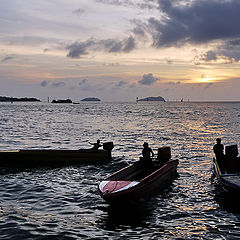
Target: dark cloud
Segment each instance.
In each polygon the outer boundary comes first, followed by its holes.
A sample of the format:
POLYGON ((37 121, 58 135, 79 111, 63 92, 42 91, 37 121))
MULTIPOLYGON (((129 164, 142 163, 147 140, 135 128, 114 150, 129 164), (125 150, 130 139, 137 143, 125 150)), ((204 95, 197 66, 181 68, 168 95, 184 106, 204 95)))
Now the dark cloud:
POLYGON ((153 38, 154 46, 159 48, 160 47, 179 46, 186 43, 206 43, 215 40, 222 40, 231 39, 240 36, 240 25, 238 24, 240 21, 240 0, 210 0, 194 1, 158 0, 160 11, 164 13, 164 17, 160 20, 155 18, 150 18, 148 22, 149 24, 149 32, 151 32, 153 38))
POLYGON ((77 9, 72 12, 77 15, 80 15, 84 13, 86 11, 84 9, 80 8, 77 9))
POLYGON ((224 43, 214 50, 210 50, 203 54, 199 56, 196 56, 194 59, 195 64, 200 64, 206 62, 213 61, 211 62, 216 62, 219 60, 224 63, 228 63, 239 62, 240 60, 240 39, 234 39, 236 40, 232 40, 224 42, 224 43))
POLYGON ((51 51, 49 48, 46 48, 44 49, 43 50, 44 53, 51 51))
POLYGON ((133 37, 131 35, 129 38, 124 41, 124 45, 122 51, 124 52, 128 52, 132 51, 135 47, 135 41, 133 37))
POLYGON ((81 91, 92 91, 94 92, 100 89, 101 89, 101 87, 96 85, 91 84, 87 79, 83 79, 78 83, 78 87, 79 86, 81 91))
POLYGON ((115 85, 118 87, 122 87, 128 84, 127 83, 127 82, 122 80, 122 81, 119 82, 115 85))
POLYGON ((136 83, 133 83, 129 85, 129 88, 135 88, 137 86, 136 83))
POLYGON ((158 80, 159 80, 158 78, 154 77, 152 73, 147 73, 149 74, 144 74, 142 79, 138 81, 141 85, 151 85, 157 81, 158 80))
POLYGON ((149 34, 148 33, 149 28, 148 24, 142 21, 135 19, 133 19, 130 21, 133 26, 134 26, 132 30, 132 34, 133 33, 135 37, 145 38, 148 37, 149 34))
POLYGON ((119 53, 124 52, 126 53, 131 51, 134 50, 135 46, 135 40, 131 35, 127 38, 122 40, 111 39, 101 40, 94 39, 90 39, 84 42, 76 42, 66 47, 66 49, 70 52, 66 55, 71 58, 79 58, 83 55, 85 55, 89 54, 89 51, 103 51, 111 53, 119 53))
POLYGON ((52 86, 57 88, 62 87, 66 85, 65 82, 54 82, 56 83, 52 83, 52 86))
POLYGON ((79 58, 83 55, 87 55, 88 53, 88 48, 94 45, 95 43, 96 42, 92 39, 88 40, 84 42, 76 42, 66 47, 67 50, 69 50, 69 54, 68 52, 67 57, 74 58, 79 58))
POLYGON ((156 9, 157 5, 156 2, 158 1, 154 0, 148 0, 147 2, 141 1, 143 2, 139 1, 138 2, 131 0, 96 0, 96 2, 105 4, 118 6, 129 7, 143 9, 150 9, 148 10, 156 9))
POLYGON ((17 57, 14 55, 8 55, 4 57, 1 61, 2 62, 6 62, 10 60, 14 59, 17 57))
POLYGON ((49 82, 45 80, 43 80, 40 84, 41 87, 46 87, 47 86, 49 82))
POLYGON ((206 89, 207 89, 211 87, 212 85, 213 87, 213 83, 207 83, 205 87, 203 88, 206 89))
POLYGON ((217 55, 215 51, 209 50, 211 51, 206 52, 202 57, 202 60, 207 61, 215 60, 216 62, 217 58, 217 55))
POLYGON ((217 55, 226 57, 230 62, 236 62, 240 61, 240 40, 238 37, 237 39, 231 40, 226 42, 217 49, 217 55))
POLYGON ((79 82, 79 86, 81 86, 87 83, 87 79, 83 79, 79 82))
POLYGON ((182 83, 179 81, 175 82, 171 81, 166 84, 171 85, 178 85, 182 83))
POLYGON ((105 66, 109 66, 113 67, 118 66, 121 64, 117 62, 113 63, 106 63, 102 64, 105 66))

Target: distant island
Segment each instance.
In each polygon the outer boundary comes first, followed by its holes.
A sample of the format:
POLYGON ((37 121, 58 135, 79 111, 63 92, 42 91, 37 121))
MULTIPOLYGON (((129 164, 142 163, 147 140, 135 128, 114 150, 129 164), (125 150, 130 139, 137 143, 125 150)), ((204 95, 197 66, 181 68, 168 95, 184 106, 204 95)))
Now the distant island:
POLYGON ((85 98, 80 101, 102 101, 98 98, 95 98, 91 97, 89 98, 85 98))
POLYGON ((0 102, 40 102, 40 100, 35 98, 28 98, 26 97, 22 98, 10 97, 0 96, 0 102))
POLYGON ((142 99, 136 100, 139 101, 161 101, 165 102, 165 99, 163 97, 159 96, 157 97, 147 97, 142 99))
POLYGON ((52 100, 52 103, 72 103, 72 100, 70 99, 65 99, 61 100, 52 100))

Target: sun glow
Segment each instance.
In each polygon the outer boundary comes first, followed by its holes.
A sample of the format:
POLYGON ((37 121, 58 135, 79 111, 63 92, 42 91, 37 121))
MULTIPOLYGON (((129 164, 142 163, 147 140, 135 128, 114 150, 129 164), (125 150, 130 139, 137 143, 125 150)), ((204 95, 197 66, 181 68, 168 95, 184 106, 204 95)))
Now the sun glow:
POLYGON ((200 79, 199 78, 199 82, 203 83, 207 83, 216 81, 216 78, 204 77, 200 79))
POLYGON ((193 81, 197 83, 213 83, 218 81, 221 79, 218 77, 208 77, 203 75, 203 76, 195 78, 193 81))

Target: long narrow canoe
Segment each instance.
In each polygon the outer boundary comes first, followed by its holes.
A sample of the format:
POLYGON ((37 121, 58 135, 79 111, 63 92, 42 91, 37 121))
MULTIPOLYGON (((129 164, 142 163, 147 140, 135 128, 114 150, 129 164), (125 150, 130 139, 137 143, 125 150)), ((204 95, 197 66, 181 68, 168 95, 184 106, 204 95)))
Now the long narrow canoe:
POLYGON ((104 149, 93 150, 91 149, 67 150, 46 150, 42 149, 24 150, 0 151, 0 166, 10 167, 13 166, 19 166, 26 165, 24 166, 32 165, 47 165, 70 164, 99 164, 107 162, 111 159, 111 151, 114 147, 112 142, 102 144, 104 149))
MULTIPOLYGON (((224 190, 229 193, 240 194, 240 171, 239 169, 235 167, 232 169, 227 168, 223 169, 221 169, 218 162, 216 158, 213 158, 213 162, 214 170, 216 176, 219 182, 224 190)), ((240 163, 240 158, 236 158, 235 161, 239 161, 240 163)))
POLYGON ((163 164, 163 165, 158 163, 157 161, 153 163, 152 169, 146 169, 141 161, 135 163, 122 169, 108 177, 101 182, 98 187, 98 191, 101 197, 110 203, 114 202, 131 201, 154 194, 157 191, 167 188, 176 177, 176 171, 178 163, 178 160, 170 160, 163 164))

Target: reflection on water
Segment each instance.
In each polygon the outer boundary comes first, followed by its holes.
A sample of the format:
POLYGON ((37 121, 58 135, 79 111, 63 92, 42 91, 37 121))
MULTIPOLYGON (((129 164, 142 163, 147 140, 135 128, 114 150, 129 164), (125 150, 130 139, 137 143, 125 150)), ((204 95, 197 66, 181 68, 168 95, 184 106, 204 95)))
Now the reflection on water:
POLYGON ((19 169, 8 171, 4 169, 0 169, 0 235, 2 240, 23 239, 65 239, 201 239, 240 239, 240 210, 238 200, 221 192, 211 183, 212 167, 212 148, 216 138, 221 136, 224 144, 239 143, 240 136, 239 127, 240 103, 167 103, 84 103, 76 105, 26 104, 0 104, 0 150, 25 148, 70 149, 89 148, 88 141, 93 142, 97 139, 114 142, 113 161, 107 165, 99 166, 80 165, 51 168, 19 169), (108 175, 140 158, 142 145, 146 140, 156 153, 159 146, 171 146, 173 158, 179 158, 178 172, 179 176, 165 193, 158 193, 149 199, 142 199, 134 205, 111 206, 102 199, 97 192, 97 184, 108 175))
POLYGON ((219 205, 222 209, 229 212, 234 213, 240 214, 240 195, 238 195, 230 193, 225 192, 220 185, 216 182, 215 181, 213 193, 214 193, 214 198, 219 205))
POLYGON ((102 216, 102 219, 99 219, 97 222, 100 228, 103 228, 107 230, 114 231, 118 231, 129 228, 134 229, 138 228, 140 229, 148 227, 148 220, 151 216, 151 212, 152 212, 154 206, 150 205, 147 201, 141 202, 141 203, 125 205, 109 205, 104 209, 102 210, 106 213, 102 216))

